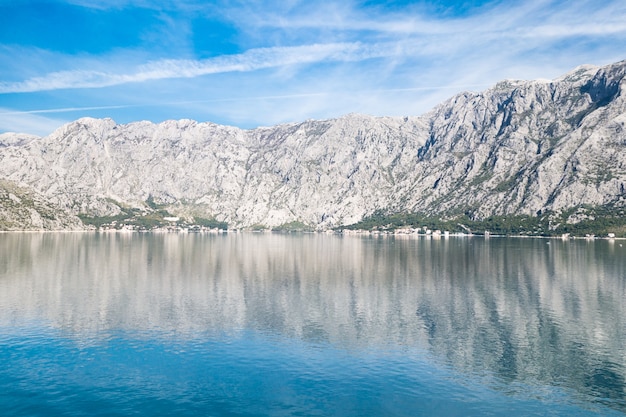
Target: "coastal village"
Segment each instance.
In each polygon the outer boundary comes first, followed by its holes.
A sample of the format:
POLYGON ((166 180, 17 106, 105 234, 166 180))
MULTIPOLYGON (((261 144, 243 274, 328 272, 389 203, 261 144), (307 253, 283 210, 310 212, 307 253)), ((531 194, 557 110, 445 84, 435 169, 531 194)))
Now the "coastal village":
POLYGON ((208 226, 188 222, 178 217, 164 217, 162 223, 149 228, 145 226, 114 221, 91 229, 101 232, 142 232, 165 233, 192 233, 215 234, 240 233, 248 232, 253 233, 316 233, 353 236, 387 236, 413 238, 446 239, 453 237, 467 237, 480 236, 485 238, 498 237, 543 237, 560 238, 561 240, 578 239, 592 240, 596 239, 621 240, 625 239, 616 237, 615 233, 609 233, 604 236, 597 236, 593 234, 586 234, 582 236, 574 236, 569 233, 564 233, 558 236, 547 236, 523 234, 496 234, 489 231, 472 231, 465 227, 465 231, 459 232, 452 232, 445 230, 432 230, 427 227, 409 227, 378 230, 340 228, 318 231, 303 227, 298 228, 292 227, 286 228, 282 227, 274 228, 259 226, 238 229, 229 227, 224 223, 222 227, 208 226))

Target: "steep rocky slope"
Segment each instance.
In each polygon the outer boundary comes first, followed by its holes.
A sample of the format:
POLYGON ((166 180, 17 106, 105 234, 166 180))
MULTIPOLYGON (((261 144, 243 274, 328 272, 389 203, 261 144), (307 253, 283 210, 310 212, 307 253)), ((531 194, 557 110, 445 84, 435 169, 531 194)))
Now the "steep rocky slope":
POLYGON ((624 185, 626 181, 626 102, 624 97, 626 61, 604 68, 582 67, 553 82, 502 82, 486 92, 460 94, 426 115, 430 121, 430 138, 420 153, 416 182, 421 184, 422 195, 406 194, 410 209, 427 211, 468 210, 475 216, 516 213, 531 214, 547 210, 561 210, 583 204, 594 205, 616 204, 623 207, 625 200, 624 185))
POLYGON ((5 231, 17 231, 26 230, 30 231, 45 230, 80 230, 84 228, 83 224, 79 218, 53 205, 44 197, 31 190, 26 189, 8 181, 0 180, 0 230, 5 231))
POLYGON ((475 219, 500 214, 529 214, 560 211, 580 206, 624 207, 626 200, 626 104, 624 96, 626 61, 603 67, 582 66, 554 81, 505 81, 482 93, 460 93, 423 116, 402 118, 349 115, 334 120, 314 121, 249 130, 184 120, 154 124, 145 122, 117 125, 112 120, 80 119, 43 138, 9 134, 0 135, 0 176, 45 197, 51 205, 72 215, 111 216, 132 208, 149 212, 158 206, 180 216, 214 218, 240 228, 259 224, 274 226, 296 221, 319 228, 350 224, 376 212, 416 212, 440 216, 466 215, 475 219))

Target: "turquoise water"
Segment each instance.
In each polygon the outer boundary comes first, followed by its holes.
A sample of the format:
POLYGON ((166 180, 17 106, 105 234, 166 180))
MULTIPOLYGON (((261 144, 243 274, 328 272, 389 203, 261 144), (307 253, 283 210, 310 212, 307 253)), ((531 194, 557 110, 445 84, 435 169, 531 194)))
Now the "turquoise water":
POLYGON ((626 415, 626 251, 619 242, 489 238, 411 239, 310 235, 244 234, 215 235, 175 234, 50 234, 0 234, 0 408, 2 416, 257 416, 332 415, 343 416, 473 416, 517 416, 626 415))

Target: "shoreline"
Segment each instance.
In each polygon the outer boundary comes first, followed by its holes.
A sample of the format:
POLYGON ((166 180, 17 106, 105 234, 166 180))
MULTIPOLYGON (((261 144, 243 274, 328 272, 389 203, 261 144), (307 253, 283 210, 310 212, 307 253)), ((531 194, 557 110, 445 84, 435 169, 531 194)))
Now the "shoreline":
POLYGON ((315 234, 341 236, 397 238, 441 240, 452 238, 482 238, 487 240, 493 238, 497 239, 508 238, 559 240, 563 241, 574 240, 582 240, 593 241, 597 240, 616 241, 626 241, 626 237, 594 236, 555 236, 510 234, 512 235, 475 233, 430 233, 378 231, 360 230, 332 230, 310 231, 287 231, 266 229, 262 230, 236 229, 222 229, 188 230, 183 228, 173 229, 164 229, 141 230, 131 229, 112 229, 56 230, 0 230, 0 234, 117 234, 140 234, 144 233, 159 234, 192 234, 208 235, 231 234, 281 234, 285 235, 298 234, 315 234))

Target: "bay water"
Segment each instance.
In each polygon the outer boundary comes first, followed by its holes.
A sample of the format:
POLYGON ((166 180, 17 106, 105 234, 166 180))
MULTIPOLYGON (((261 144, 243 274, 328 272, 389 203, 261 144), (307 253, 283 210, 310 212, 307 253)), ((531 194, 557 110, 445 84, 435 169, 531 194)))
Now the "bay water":
POLYGON ((462 237, 441 238, 252 233, 204 234, 144 233, 0 233, 0 416, 599 416, 626 416, 626 248, 621 241, 462 237))

